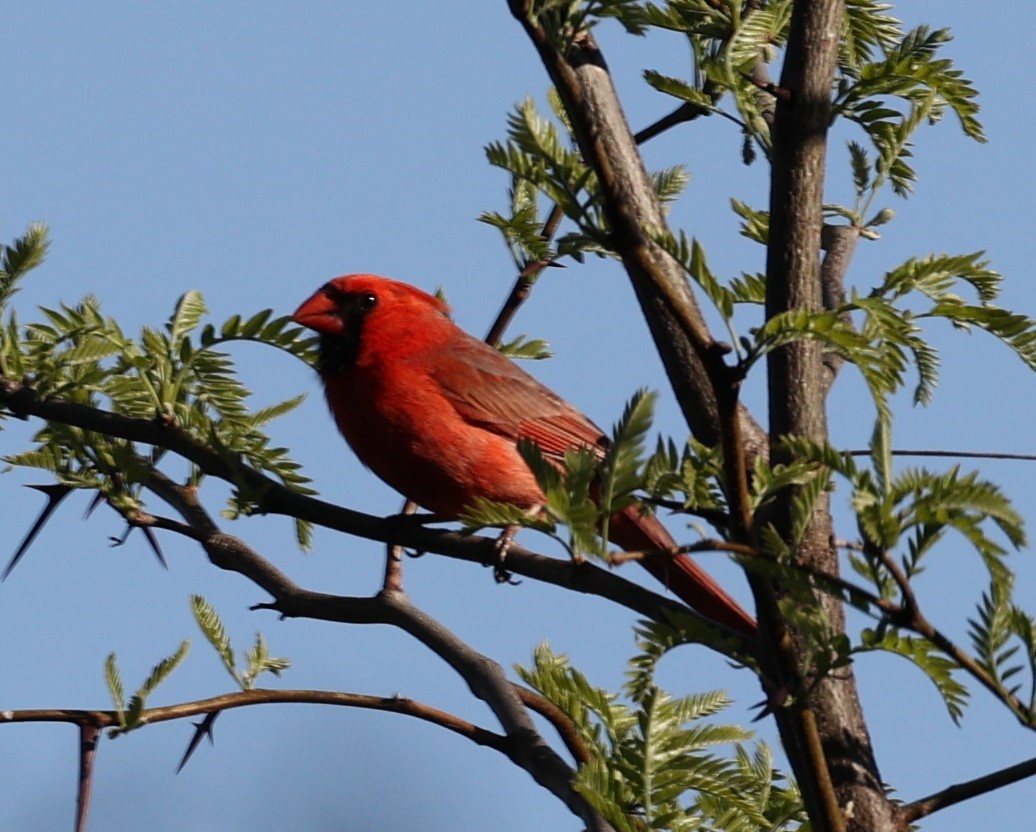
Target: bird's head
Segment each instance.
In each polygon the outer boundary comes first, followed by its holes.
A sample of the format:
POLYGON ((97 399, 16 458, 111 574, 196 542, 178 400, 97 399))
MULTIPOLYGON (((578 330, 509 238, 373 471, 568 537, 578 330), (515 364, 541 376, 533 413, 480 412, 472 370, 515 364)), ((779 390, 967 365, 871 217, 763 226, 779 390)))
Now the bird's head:
POLYGON ((357 274, 337 277, 328 282, 298 308, 292 317, 295 322, 321 335, 320 370, 324 373, 353 367, 362 354, 381 349, 400 350, 431 335, 449 320, 449 308, 444 302, 408 284, 368 274, 357 274))

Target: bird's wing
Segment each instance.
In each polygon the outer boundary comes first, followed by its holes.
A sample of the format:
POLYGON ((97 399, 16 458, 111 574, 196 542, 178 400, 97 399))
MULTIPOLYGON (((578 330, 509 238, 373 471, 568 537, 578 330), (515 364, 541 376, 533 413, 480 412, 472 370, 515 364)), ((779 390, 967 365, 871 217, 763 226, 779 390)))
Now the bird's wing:
POLYGON ((448 358, 433 364, 433 377, 462 418, 472 424, 517 441, 522 438, 534 440, 547 457, 559 460, 567 450, 583 446, 602 451, 607 442, 601 430, 585 416, 496 350, 473 338, 465 338, 451 344, 448 358))

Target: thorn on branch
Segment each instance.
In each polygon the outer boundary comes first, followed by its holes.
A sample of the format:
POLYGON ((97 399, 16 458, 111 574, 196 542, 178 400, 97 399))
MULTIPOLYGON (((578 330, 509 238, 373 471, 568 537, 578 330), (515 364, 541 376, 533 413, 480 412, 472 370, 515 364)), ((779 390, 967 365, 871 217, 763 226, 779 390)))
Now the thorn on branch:
POLYGON ((26 486, 44 494, 47 498, 47 503, 28 532, 19 545, 0 577, 0 581, 5 580, 30 547, 32 543, 64 498, 72 491, 72 487, 61 483, 45 485, 32 485, 26 486))
POLYGON ((84 519, 88 519, 97 508, 106 501, 106 496, 103 491, 99 490, 98 489, 84 513, 84 519))
POLYGON ((191 757, 203 738, 208 738, 210 745, 214 744, 213 728, 215 720, 222 711, 217 710, 210 713, 206 714, 201 722, 192 723, 195 727, 194 733, 176 769, 176 773, 179 774, 191 757))
POLYGON ((160 545, 153 529, 145 526, 141 528, 147 542, 161 565, 165 570, 169 569, 168 564, 161 549, 160 545))

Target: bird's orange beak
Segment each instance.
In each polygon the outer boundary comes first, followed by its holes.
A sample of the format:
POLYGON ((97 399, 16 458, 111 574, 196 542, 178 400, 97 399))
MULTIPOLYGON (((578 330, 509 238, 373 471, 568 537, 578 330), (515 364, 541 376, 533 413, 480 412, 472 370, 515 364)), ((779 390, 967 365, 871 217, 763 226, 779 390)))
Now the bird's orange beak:
POLYGON ((294 322, 319 333, 331 335, 340 333, 343 327, 343 323, 337 312, 337 307, 331 297, 321 289, 314 294, 298 308, 292 317, 294 322))

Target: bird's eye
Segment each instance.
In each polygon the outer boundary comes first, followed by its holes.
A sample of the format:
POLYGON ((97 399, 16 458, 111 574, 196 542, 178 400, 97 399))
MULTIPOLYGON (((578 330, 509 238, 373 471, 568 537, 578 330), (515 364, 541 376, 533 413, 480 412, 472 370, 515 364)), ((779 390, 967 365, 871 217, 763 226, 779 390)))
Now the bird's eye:
POLYGON ((369 311, 375 307, 378 300, 375 294, 369 292, 357 295, 356 303, 359 309, 365 312, 369 311))

